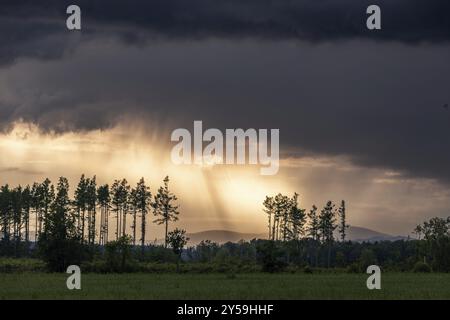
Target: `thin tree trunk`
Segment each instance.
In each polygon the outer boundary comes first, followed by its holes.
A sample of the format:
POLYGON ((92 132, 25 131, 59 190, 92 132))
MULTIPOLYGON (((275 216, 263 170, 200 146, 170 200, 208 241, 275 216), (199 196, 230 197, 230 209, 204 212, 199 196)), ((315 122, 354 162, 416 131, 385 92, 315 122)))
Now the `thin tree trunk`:
POLYGON ((26 214, 25 227, 25 239, 28 246, 29 240, 29 225, 30 211, 28 210, 26 214))
POLYGON ((90 244, 91 242, 91 213, 89 209, 87 212, 87 236, 86 234, 87 240, 87 244, 90 244))
POLYGON ((278 240, 280 237, 280 218, 278 218, 277 221, 277 233, 275 237, 275 240, 278 240))
POLYGON ((125 236, 126 234, 126 211, 124 211, 123 214, 123 234, 121 235, 125 236))
POLYGON ((38 239, 38 235, 39 229, 38 230, 39 220, 39 209, 36 209, 35 214, 35 243, 36 243, 38 239))
POLYGON ((142 211, 141 231, 141 246, 142 258, 144 257, 145 243, 145 232, 146 222, 145 211, 142 211))
POLYGON ((118 240, 119 236, 120 218, 121 213, 120 213, 118 209, 116 211, 116 240, 118 240))
POLYGON ((275 236, 276 222, 276 218, 274 215, 274 219, 272 227, 272 232, 271 236, 272 236, 271 240, 275 240, 275 236))
POLYGON ((77 220, 77 230, 79 236, 81 233, 81 213, 79 208, 76 210, 78 211, 77 220))
POLYGON ((166 219, 165 224, 165 248, 167 248, 167 244, 168 228, 168 219, 166 219))
POLYGON ((99 245, 103 245, 104 243, 104 207, 102 206, 99 208, 101 209, 100 220, 100 230, 99 241, 99 245))
POLYGON ((117 213, 117 228, 116 235, 116 239, 117 241, 120 235, 121 229, 121 222, 120 224, 121 219, 121 215, 122 215, 121 211, 118 210, 117 213))
POLYGON ((92 226, 93 233, 92 236, 92 244, 95 244, 96 234, 96 207, 95 205, 93 209, 92 226))
POLYGON ((327 268, 330 268, 331 250, 331 245, 329 242, 328 247, 328 251, 327 264, 327 268))
POLYGON ((105 207, 105 222, 106 220, 105 224, 106 228, 105 233, 105 244, 108 243, 109 239, 109 212, 108 207, 105 207))
POLYGON ((82 222, 82 241, 84 244, 85 232, 85 213, 83 209, 81 218, 82 222))
POLYGON ((136 246, 136 226, 137 228, 136 222, 137 224, 136 218, 137 212, 138 211, 134 210, 133 215, 133 245, 136 246))

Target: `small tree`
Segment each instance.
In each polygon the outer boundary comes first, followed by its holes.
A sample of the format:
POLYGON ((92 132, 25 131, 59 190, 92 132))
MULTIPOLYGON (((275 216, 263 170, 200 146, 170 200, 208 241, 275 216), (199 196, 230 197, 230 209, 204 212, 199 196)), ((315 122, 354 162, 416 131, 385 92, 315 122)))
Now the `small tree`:
POLYGON ((29 246, 30 238, 30 214, 32 203, 32 195, 30 186, 26 186, 22 193, 22 211, 25 230, 25 240, 27 247, 27 251, 29 246))
POLYGON ((51 208, 51 204, 52 204, 55 198, 55 193, 54 186, 48 178, 43 181, 40 185, 39 192, 39 198, 41 210, 39 222, 39 236, 43 230, 45 233, 45 225, 48 221, 49 212, 51 208))
POLYGON ((317 206, 313 205, 307 216, 309 221, 308 232, 309 237, 310 237, 314 240, 319 240, 319 218, 317 214, 317 206))
POLYGON ((181 259, 182 250, 187 243, 189 239, 189 238, 186 237, 186 231, 181 229, 176 228, 176 229, 168 233, 167 238, 166 238, 168 243, 172 249, 173 251, 177 256, 177 272, 179 272, 179 263, 181 259))
POLYGON ((129 200, 130 208, 132 212, 132 218, 133 218, 131 227, 132 231, 133 246, 137 245, 136 244, 136 239, 137 223, 137 219, 138 201, 137 196, 136 189, 132 188, 129 196, 129 200))
POLYGON ((140 211, 141 217, 141 248, 142 258, 144 255, 145 246, 146 232, 146 217, 151 206, 151 200, 152 194, 151 196, 150 187, 146 186, 144 178, 141 178, 136 187, 136 202, 137 210, 140 211))
POLYGON ((88 213, 88 242, 91 246, 95 244, 96 232, 96 216, 97 198, 97 194, 96 177, 95 176, 91 179, 87 179, 86 200, 87 207, 88 213))
POLYGON ((112 186, 112 202, 113 210, 116 215, 116 241, 120 237, 126 235, 126 217, 128 209, 128 199, 130 187, 126 179, 120 180, 115 180, 112 186))
POLYGON ((84 242, 85 236, 85 223, 86 219, 87 201, 87 194, 88 182, 84 174, 81 177, 77 187, 75 191, 75 198, 74 202, 76 209, 76 215, 77 219, 78 231, 81 236, 82 242, 84 242))
POLYGON ((289 231, 289 239, 299 240, 303 236, 304 232, 304 227, 306 220, 306 215, 304 209, 299 208, 298 203, 298 195, 299 194, 295 193, 291 200, 289 221, 292 227, 289 231))
POLYGON ((359 258, 359 262, 360 266, 362 272, 365 272, 368 266, 378 264, 377 258, 373 250, 368 248, 364 248, 366 249, 363 249, 359 258))
POLYGON ((266 196, 266 198, 263 203, 264 208, 263 210, 268 216, 268 239, 272 239, 271 233, 272 234, 271 230, 272 222, 272 216, 274 212, 274 201, 273 197, 266 196))
POLYGON ((335 208, 334 204, 330 201, 328 201, 325 206, 321 211, 319 218, 319 227, 320 235, 322 242, 327 245, 328 249, 327 267, 330 268, 331 252, 331 248, 334 241, 334 230, 337 228, 335 216, 336 215, 335 208))
POLYGON ((274 221, 272 227, 272 240, 280 240, 281 236, 283 237, 283 240, 286 240, 287 230, 287 223, 289 211, 289 198, 280 193, 275 196, 274 201, 274 221))
POLYGON ((338 231, 339 231, 340 237, 342 242, 345 242, 346 236, 346 230, 348 229, 349 225, 346 224, 346 211, 345 202, 343 199, 339 208, 338 212, 339 218, 340 219, 338 231))
POLYGON ((284 258, 283 252, 279 246, 280 244, 274 241, 260 241, 256 243, 257 256, 259 261, 261 262, 263 271, 271 273, 283 271, 287 266, 287 264, 284 258))
POLYGON ((423 235, 423 244, 425 245, 421 250, 424 257, 424 263, 426 263, 427 256, 432 259, 432 266, 434 270, 444 272, 450 272, 450 217, 444 218, 435 217, 416 227, 415 233, 419 235, 423 235))
POLYGON ((97 191, 97 197, 101 212, 100 232, 100 236, 99 241, 100 245, 104 245, 108 242, 109 238, 109 211, 111 200, 109 188, 108 183, 99 187, 97 191))
POLYGON ((123 272, 129 270, 129 261, 131 258, 131 249, 132 239, 129 235, 120 236, 118 240, 108 242, 105 247, 106 249, 106 260, 109 270, 115 272, 123 272))
POLYGON ((73 217, 70 212, 69 185, 66 178, 61 177, 58 182, 55 199, 51 204, 46 220, 44 232, 39 236, 39 248, 43 258, 47 263, 48 266, 51 271, 63 272, 69 264, 80 264, 82 257, 82 252, 80 242, 73 217))
POLYGON ((177 221, 179 212, 178 210, 178 206, 173 203, 178 199, 174 194, 169 191, 168 185, 169 181, 169 177, 167 175, 164 181, 164 187, 160 187, 154 199, 154 203, 152 204, 154 211, 154 216, 159 217, 153 221, 159 225, 164 224, 165 226, 165 248, 167 248, 168 240, 167 242, 168 232, 168 225, 170 221, 177 221))
POLYGON ((0 207, 1 227, 2 241, 7 248, 9 246, 10 238, 10 226, 12 218, 12 212, 11 195, 12 191, 10 189, 8 185, 6 185, 1 187, 0 192, 0 207))

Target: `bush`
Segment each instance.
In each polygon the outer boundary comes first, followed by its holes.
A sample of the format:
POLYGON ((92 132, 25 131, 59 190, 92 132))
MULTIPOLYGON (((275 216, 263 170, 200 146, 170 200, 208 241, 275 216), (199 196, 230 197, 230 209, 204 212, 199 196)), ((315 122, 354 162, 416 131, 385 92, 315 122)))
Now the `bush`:
POLYGON ((430 273, 431 271, 431 267, 427 264, 423 262, 419 261, 414 265, 413 272, 418 273, 430 273))
POLYGON ((69 265, 80 265, 86 259, 86 255, 89 250, 76 239, 62 239, 64 240, 50 238, 44 235, 39 240, 38 250, 41 258, 46 262, 48 270, 54 272, 65 272, 69 265))
POLYGON ((359 259, 360 266, 360 270, 363 271, 365 271, 370 265, 374 265, 378 264, 376 255, 375 254, 373 250, 371 249, 366 248, 365 250, 364 248, 359 259))
POLYGON ((307 274, 311 274, 313 273, 313 269, 309 266, 305 266, 303 269, 303 272, 307 274))
MULTIPOLYGON (((106 260, 98 259, 91 262, 86 262, 81 265, 82 272, 103 273, 139 272, 144 273, 173 273, 177 272, 176 263, 140 262, 133 260, 127 262, 124 269, 120 269, 120 265, 112 264, 106 260)), ((227 264, 223 263, 219 264, 215 263, 184 263, 180 265, 180 273, 198 274, 217 273, 227 274, 252 273, 261 272, 261 267, 255 264, 227 264)))
POLYGON ((106 251, 106 267, 109 272, 130 272, 135 269, 131 254, 131 244, 132 240, 130 236, 123 236, 118 239, 119 240, 108 242, 105 247, 106 251))
POLYGON ((290 264, 291 265, 289 265, 285 268, 285 272, 292 273, 293 273, 293 274, 298 272, 300 270, 298 266, 290 264))
POLYGON ((140 264, 140 271, 146 273, 175 273, 176 271, 176 264, 174 263, 148 263, 144 264, 140 264))
POLYGON ((43 261, 35 259, 17 259, 7 258, 5 259, 0 259, 0 273, 11 273, 34 272, 42 272, 46 271, 46 265, 43 261))
POLYGON ((156 245, 146 245, 143 256, 140 248, 134 248, 136 249, 134 253, 135 257, 139 260, 144 262, 148 262, 171 263, 176 263, 178 258, 173 252, 170 248, 164 248, 164 246, 156 245))
POLYGON ((278 272, 282 272, 287 267, 287 263, 285 262, 283 257, 283 253, 274 241, 265 241, 258 244, 257 249, 257 253, 262 264, 262 271, 272 273, 278 272))
POLYGON ((360 264, 356 263, 353 263, 349 265, 346 270, 348 274, 349 273, 361 273, 361 269, 360 264))

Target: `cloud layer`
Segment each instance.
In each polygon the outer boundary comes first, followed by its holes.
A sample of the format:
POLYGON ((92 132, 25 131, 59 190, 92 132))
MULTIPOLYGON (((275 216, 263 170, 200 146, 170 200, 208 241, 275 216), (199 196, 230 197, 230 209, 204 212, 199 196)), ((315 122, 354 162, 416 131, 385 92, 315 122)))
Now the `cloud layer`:
POLYGON ((293 156, 306 153, 349 156, 355 163, 367 166, 392 168, 408 175, 434 178, 446 183, 450 182, 450 115, 442 106, 450 99, 448 95, 450 66, 450 23, 445 14, 450 11, 449 1, 381 1, 383 31, 370 33, 365 27, 365 8, 372 2, 348 0, 336 1, 202 0, 118 1, 78 1, 83 13, 83 32, 68 32, 65 28, 65 8, 72 2, 52 0, 33 1, 5 0, 0 9, 0 67, 0 127, 4 130, 19 119, 39 124, 43 129, 61 131, 106 128, 126 119, 137 118, 148 123, 149 130, 163 127, 165 131, 180 126, 190 126, 194 120, 204 120, 207 126, 223 128, 245 127, 281 129, 282 153, 293 156))
MULTIPOLYGON (((154 0, 148 1, 130 0, 125 3, 120 0, 98 1, 80 0, 76 2, 82 9, 83 25, 83 37, 88 38, 99 34, 118 37, 128 44, 144 43, 159 37, 192 40, 215 38, 237 39, 250 38, 272 40, 298 40, 314 42, 345 40, 359 38, 384 41, 395 41, 413 44, 425 42, 440 43, 450 41, 450 22, 446 15, 450 10, 450 3, 445 0, 400 0, 396 1, 380 0, 376 2, 382 9, 382 31, 370 32, 366 29, 366 8, 374 2, 367 0, 321 0, 283 0, 279 1, 267 0, 154 0)), ((65 29, 66 9, 74 1, 60 0, 4 0, 0 9, 0 35, 3 40, 0 46, 0 63, 9 63, 22 56, 29 56, 41 58, 58 58, 72 43, 74 37, 70 37, 65 29)))

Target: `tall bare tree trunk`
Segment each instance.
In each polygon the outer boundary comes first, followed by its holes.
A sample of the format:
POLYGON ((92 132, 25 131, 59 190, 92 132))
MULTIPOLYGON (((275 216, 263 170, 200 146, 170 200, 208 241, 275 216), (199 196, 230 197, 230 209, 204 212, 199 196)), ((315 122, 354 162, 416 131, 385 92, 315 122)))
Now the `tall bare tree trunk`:
POLYGON ((142 258, 144 257, 145 243, 146 229, 145 231, 146 225, 146 221, 145 210, 142 211, 141 229, 141 246, 142 258))
POLYGON ((34 239, 35 237, 34 241, 35 243, 37 242, 38 226, 38 210, 36 210, 35 213, 35 235, 34 239))
POLYGON ((123 229, 122 236, 125 236, 126 234, 126 212, 124 209, 123 216, 123 229))
POLYGON ((117 209, 116 218, 116 240, 118 240, 119 236, 120 221, 121 213, 119 209, 117 209))
POLYGON ((165 222, 165 248, 167 248, 167 244, 168 230, 168 218, 165 222))
POLYGON ((137 213, 136 209, 134 209, 133 216, 133 245, 136 246, 136 230, 137 226, 136 223, 137 223, 136 219, 137 213))
POLYGON ((99 241, 99 245, 103 245, 104 243, 104 208, 105 207, 101 206, 100 219, 100 230, 99 241))
POLYGON ((272 227, 272 232, 271 236, 272 236, 271 240, 275 240, 275 236, 276 224, 276 218, 274 215, 274 219, 272 227))
POLYGON ((109 211, 107 207, 105 209, 106 214, 105 212, 105 228, 106 226, 105 235, 105 244, 108 243, 109 239, 109 211))
POLYGON ((82 213, 82 219, 81 217, 82 221, 82 243, 84 243, 85 237, 85 210, 83 210, 82 213))

